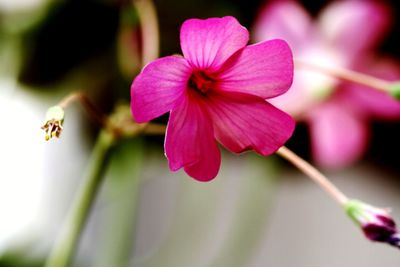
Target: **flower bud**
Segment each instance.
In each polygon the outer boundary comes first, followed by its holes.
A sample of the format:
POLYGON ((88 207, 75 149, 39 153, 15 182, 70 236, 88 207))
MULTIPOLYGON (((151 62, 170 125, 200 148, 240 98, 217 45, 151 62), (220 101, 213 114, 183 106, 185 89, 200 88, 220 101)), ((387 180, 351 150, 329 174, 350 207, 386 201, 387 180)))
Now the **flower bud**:
POLYGON ((383 209, 371 206, 367 204, 357 200, 349 200, 345 205, 345 210, 348 215, 363 231, 365 236, 371 241, 384 242, 389 244, 400 248, 400 236, 396 229, 396 225, 392 217, 391 217, 388 209, 383 209))

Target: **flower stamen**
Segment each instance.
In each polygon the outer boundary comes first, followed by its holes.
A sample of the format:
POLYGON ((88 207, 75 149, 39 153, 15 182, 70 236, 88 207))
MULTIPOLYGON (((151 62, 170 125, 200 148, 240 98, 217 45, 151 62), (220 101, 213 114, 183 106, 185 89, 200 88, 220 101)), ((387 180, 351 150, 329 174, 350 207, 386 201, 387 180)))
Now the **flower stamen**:
POLYGON ((47 121, 41 128, 41 129, 45 130, 45 140, 47 141, 55 137, 59 138, 60 135, 63 129, 62 123, 60 121, 56 120, 49 120, 51 121, 47 121))
POLYGON ((195 90, 200 93, 204 95, 210 90, 213 89, 213 88, 215 84, 215 80, 208 75, 202 71, 195 71, 197 72, 193 72, 188 82, 188 87, 195 90))

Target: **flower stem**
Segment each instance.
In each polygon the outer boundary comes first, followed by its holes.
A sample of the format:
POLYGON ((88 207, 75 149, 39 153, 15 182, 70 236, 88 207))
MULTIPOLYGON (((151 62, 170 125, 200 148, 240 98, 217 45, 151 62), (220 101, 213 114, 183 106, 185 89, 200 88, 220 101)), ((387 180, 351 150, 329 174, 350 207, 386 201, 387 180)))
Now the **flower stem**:
POLYGON ((128 267, 132 252, 134 248, 134 236, 137 219, 138 194, 141 180, 140 176, 143 163, 143 143, 141 138, 126 138, 116 144, 111 155, 109 167, 105 176, 103 196, 107 204, 102 209, 102 215, 101 219, 104 225, 102 232, 97 238, 100 243, 92 266, 101 267, 128 267))
POLYGON ((313 63, 297 60, 295 60, 295 64, 296 68, 305 69, 320 72, 327 75, 343 80, 351 82, 356 83, 388 93, 390 93, 390 89, 393 83, 379 78, 358 72, 342 68, 336 67, 330 67, 319 65, 313 63))
POLYGON ((106 117, 107 116, 100 111, 99 111, 86 95, 84 93, 77 91, 75 91, 63 98, 57 105, 63 109, 65 109, 73 103, 77 101, 81 104, 90 117, 102 127, 106 126, 107 122, 106 117))
POLYGON ((157 16, 155 6, 151 0, 132 0, 132 2, 137 11, 138 16, 141 27, 142 43, 142 66, 144 66, 148 63, 154 60, 158 57, 159 53, 159 32, 157 16))
POLYGON ((344 205, 349 199, 325 176, 314 167, 306 161, 297 155, 286 147, 282 146, 276 153, 287 160, 308 176, 323 189, 336 201, 341 205, 344 205))
POLYGON ((103 129, 100 133, 93 150, 90 164, 82 185, 72 206, 70 213, 67 218, 66 224, 49 257, 46 263, 45 267, 65 267, 69 266, 75 251, 76 246, 78 243, 80 235, 83 229, 91 208, 101 184, 103 173, 104 173, 110 150, 115 140, 114 136, 110 133, 104 130, 103 129))

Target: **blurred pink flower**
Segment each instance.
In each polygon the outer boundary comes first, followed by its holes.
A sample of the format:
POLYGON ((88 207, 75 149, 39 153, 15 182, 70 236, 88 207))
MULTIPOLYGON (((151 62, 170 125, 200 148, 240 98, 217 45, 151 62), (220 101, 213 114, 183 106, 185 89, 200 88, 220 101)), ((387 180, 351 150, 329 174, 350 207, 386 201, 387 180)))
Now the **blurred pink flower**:
POLYGON ((232 17, 223 18, 193 19, 185 21, 180 32, 181 46, 184 57, 178 56, 167 56, 154 61, 146 66, 133 82, 131 89, 131 107, 134 118, 137 122, 146 122, 169 111, 170 115, 165 140, 165 151, 171 171, 175 171, 183 167, 187 174, 200 181, 209 181, 217 175, 220 165, 221 157, 216 140, 233 152, 238 153, 252 149, 263 155, 270 155, 285 143, 294 130, 294 120, 289 116, 264 100, 285 93, 291 85, 293 76, 293 66, 292 53, 285 41, 273 40, 246 46, 249 38, 249 32, 232 17))
MULTIPOLYGON (((296 60, 307 62, 320 66, 347 68, 371 74, 389 80, 399 80, 400 74, 398 66, 389 60, 372 58, 372 50, 378 43, 390 24, 390 15, 387 8, 380 3, 369 1, 361 1, 351 0, 334 2, 325 8, 318 18, 314 21, 300 5, 292 1, 275 1, 263 8, 255 24, 254 31, 256 40, 260 41, 272 38, 282 38, 287 40, 292 49, 296 60)), ((369 131, 368 121, 372 119, 387 119, 400 118, 400 104, 385 94, 356 84, 341 82, 317 72, 303 69, 296 69, 292 89, 286 94, 270 100, 271 103, 295 116, 298 121, 305 121, 309 124, 314 159, 323 167, 340 168, 353 162, 361 156, 367 147, 369 131)))

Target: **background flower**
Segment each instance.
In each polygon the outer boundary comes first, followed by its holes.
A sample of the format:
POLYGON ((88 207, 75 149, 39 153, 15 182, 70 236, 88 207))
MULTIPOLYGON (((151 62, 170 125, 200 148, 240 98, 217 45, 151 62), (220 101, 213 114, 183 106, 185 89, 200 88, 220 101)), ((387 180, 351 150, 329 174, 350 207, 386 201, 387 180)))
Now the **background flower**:
MULTIPOLYGON (((296 60, 312 63, 318 66, 347 68, 371 74, 389 80, 396 80, 400 78, 400 72, 398 66, 390 60, 372 57, 373 51, 390 25, 390 13, 386 6, 380 3, 371 1, 343 1, 333 2, 322 11, 315 21, 300 5, 293 1, 274 1, 262 10, 255 25, 254 30, 257 42, 268 38, 283 38, 287 40, 294 52, 294 56, 296 60)), ((312 148, 315 160, 322 166, 334 168, 338 168, 348 165, 361 157, 367 146, 369 138, 369 121, 373 119, 400 119, 400 104, 385 94, 356 84, 342 82, 317 72, 298 68, 295 73, 292 89, 285 95, 272 99, 271 102, 295 116, 298 120, 307 122, 310 129, 312 148)))

